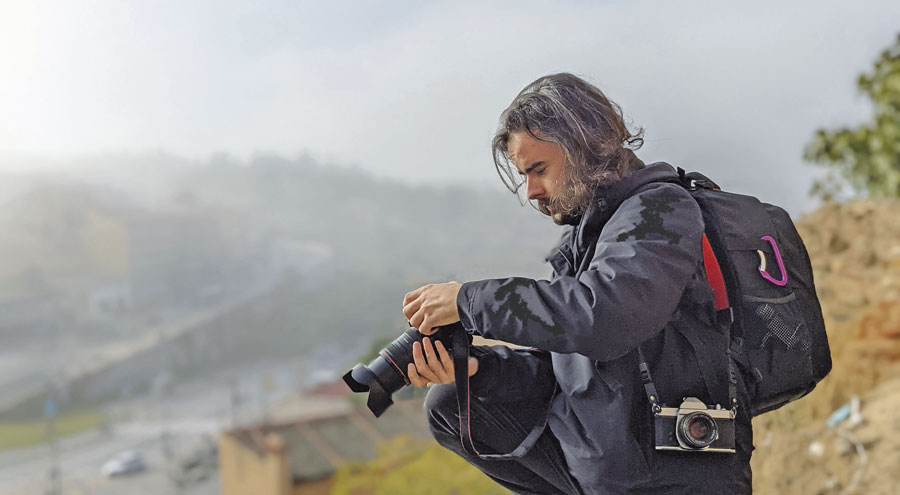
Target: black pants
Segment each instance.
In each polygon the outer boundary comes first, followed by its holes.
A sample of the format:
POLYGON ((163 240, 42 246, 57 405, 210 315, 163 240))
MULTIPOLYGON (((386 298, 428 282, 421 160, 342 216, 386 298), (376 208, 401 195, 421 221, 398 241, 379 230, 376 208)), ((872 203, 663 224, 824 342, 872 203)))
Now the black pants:
MULTIPOLYGON (((558 441, 547 428, 527 454, 520 458, 507 460, 484 460, 465 451, 460 443, 459 424, 455 384, 433 386, 426 397, 425 405, 432 434, 439 444, 459 455, 497 482, 517 494, 550 495, 581 495, 578 483, 570 475, 558 441)), ((549 396, 544 399, 518 402, 498 402, 473 397, 471 401, 471 434, 477 450, 482 454, 511 452, 546 415, 549 396)))

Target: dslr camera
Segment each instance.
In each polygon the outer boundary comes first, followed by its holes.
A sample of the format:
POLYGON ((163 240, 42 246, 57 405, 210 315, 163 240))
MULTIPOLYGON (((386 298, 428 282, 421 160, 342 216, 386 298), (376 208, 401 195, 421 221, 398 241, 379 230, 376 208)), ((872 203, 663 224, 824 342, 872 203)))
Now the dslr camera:
POLYGON ((733 410, 722 409, 720 405, 712 409, 695 397, 686 397, 678 408, 662 407, 655 417, 655 449, 666 451, 689 451, 735 453, 735 431, 733 410))
MULTIPOLYGON (((425 336, 412 326, 406 331, 380 351, 378 356, 366 366, 362 364, 358 364, 343 376, 343 380, 353 392, 360 393, 368 392, 367 406, 376 417, 380 417, 393 402, 391 397, 394 392, 411 383, 406 373, 408 364, 413 362, 412 347, 414 342, 420 342, 425 336)), ((433 343, 440 341, 448 351, 452 350, 454 334, 461 338, 467 338, 470 345, 472 339, 462 328, 461 323, 456 323, 441 327, 437 332, 429 336, 433 343)))

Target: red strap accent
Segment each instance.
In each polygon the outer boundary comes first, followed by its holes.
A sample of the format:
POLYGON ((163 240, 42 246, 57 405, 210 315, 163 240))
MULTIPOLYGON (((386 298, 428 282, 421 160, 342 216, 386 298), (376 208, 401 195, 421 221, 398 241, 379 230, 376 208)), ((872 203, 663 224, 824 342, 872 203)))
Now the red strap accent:
POLYGON ((723 276, 720 267, 706 235, 707 234, 703 234, 702 239, 702 249, 705 269, 708 283, 713 290, 714 294, 714 305, 716 310, 721 310, 729 308, 729 302, 723 276))

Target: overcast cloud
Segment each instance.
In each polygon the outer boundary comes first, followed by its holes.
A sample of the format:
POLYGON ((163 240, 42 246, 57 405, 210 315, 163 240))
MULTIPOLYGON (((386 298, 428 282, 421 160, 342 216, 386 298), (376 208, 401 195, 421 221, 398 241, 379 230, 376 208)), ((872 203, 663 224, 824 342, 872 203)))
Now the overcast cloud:
POLYGON ((511 3, 386 1, 346 2, 245 1, 0 2, 0 170, 20 170, 37 162, 22 157, 64 158, 89 153, 162 149, 196 160, 222 150, 244 159, 259 151, 273 151, 290 157, 306 149, 315 156, 413 182, 461 181, 498 184, 488 149, 498 114, 521 87, 542 74, 564 70, 588 77, 623 107, 628 118, 646 129, 647 142, 639 156, 708 172, 726 186, 784 204, 796 213, 812 206, 805 193, 818 169, 802 164, 802 148, 817 127, 855 124, 868 116, 869 108, 856 92, 855 80, 900 31, 900 1, 753 2, 515 2, 511 3))

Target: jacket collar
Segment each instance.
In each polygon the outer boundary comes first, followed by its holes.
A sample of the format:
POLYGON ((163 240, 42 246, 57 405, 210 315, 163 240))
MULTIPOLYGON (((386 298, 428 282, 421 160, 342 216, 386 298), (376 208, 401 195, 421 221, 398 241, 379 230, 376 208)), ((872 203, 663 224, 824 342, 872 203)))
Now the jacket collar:
POLYGON ((602 229, 622 202, 643 187, 653 182, 678 182, 678 174, 672 166, 664 162, 656 162, 630 173, 621 179, 610 184, 602 185, 598 187, 590 204, 582 216, 572 235, 573 249, 576 253, 584 253, 589 245, 602 229))

